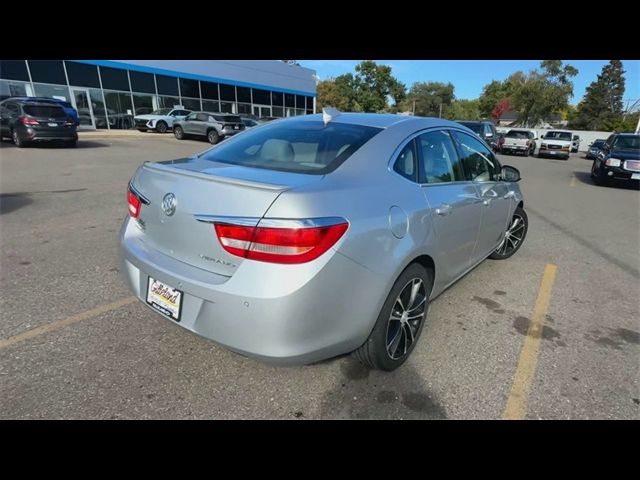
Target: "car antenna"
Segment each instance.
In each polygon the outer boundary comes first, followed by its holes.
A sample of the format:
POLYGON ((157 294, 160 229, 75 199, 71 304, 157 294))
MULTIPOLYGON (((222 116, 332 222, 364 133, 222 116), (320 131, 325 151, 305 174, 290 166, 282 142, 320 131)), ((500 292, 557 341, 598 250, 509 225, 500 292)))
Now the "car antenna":
POLYGON ((341 112, 334 108, 330 107, 325 107, 322 112, 324 124, 326 125, 336 117, 341 114, 341 112))

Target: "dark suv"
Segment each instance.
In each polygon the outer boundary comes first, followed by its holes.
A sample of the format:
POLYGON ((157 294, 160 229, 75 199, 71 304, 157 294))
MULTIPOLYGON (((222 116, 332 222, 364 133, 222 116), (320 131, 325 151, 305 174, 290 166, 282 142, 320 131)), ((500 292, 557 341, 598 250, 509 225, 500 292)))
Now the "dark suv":
POLYGON ((60 141, 71 148, 76 146, 78 138, 75 121, 58 105, 28 100, 8 99, 0 102, 0 138, 10 137, 16 146, 20 148, 32 142, 53 141, 60 141))
POLYGON ((600 148, 593 163, 591 171, 591 176, 595 183, 599 185, 605 184, 610 180, 640 181, 640 134, 628 133, 618 133, 610 135, 604 144, 600 148))
POLYGON ((495 153, 499 150, 499 136, 494 124, 489 121, 457 121, 457 122, 470 129, 489 144, 495 153))

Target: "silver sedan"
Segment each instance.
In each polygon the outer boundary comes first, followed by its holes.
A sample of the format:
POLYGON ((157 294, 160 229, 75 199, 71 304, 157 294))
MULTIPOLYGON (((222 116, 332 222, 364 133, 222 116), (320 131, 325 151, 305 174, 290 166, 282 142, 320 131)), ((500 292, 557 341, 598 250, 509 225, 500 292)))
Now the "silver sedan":
POLYGON ((330 109, 321 114, 285 119, 258 126, 192 157, 142 165, 133 175, 127 192, 129 211, 119 235, 124 277, 139 300, 172 322, 239 353, 278 364, 304 364, 351 352, 369 367, 393 371, 411 354, 428 319, 428 303, 487 257, 505 260, 518 250, 526 237, 528 223, 518 182, 521 176, 515 168, 500 165, 488 145, 465 126, 441 119, 379 114, 340 113, 330 109))

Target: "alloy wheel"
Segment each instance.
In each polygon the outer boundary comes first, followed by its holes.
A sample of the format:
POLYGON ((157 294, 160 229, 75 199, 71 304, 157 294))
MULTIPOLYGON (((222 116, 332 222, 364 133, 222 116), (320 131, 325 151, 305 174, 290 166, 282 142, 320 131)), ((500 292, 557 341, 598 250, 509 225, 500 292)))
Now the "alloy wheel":
POLYGON ((505 237, 502 242, 496 250, 499 255, 507 255, 516 250, 518 246, 522 241, 525 233, 525 220, 521 215, 515 214, 510 225, 505 234, 505 237))
POLYGON ((391 359, 396 360, 401 358, 409 352, 417 337, 418 332, 425 317, 426 313, 426 303, 427 297, 424 282, 419 278, 413 278, 404 287, 396 299, 392 308, 387 327, 386 344, 387 353, 391 359))

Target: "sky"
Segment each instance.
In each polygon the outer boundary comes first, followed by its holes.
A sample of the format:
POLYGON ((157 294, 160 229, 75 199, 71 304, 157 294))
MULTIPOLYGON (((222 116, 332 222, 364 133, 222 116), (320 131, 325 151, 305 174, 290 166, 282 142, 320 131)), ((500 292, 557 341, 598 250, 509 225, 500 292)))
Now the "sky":
MULTIPOLYGON (((512 73, 519 70, 528 71, 539 67, 540 60, 374 60, 378 63, 392 66, 392 74, 409 88, 415 81, 430 81, 451 82, 455 87, 455 94, 457 99, 471 99, 478 98, 484 85, 494 80, 504 80, 512 73)), ((563 60, 578 69, 578 75, 572 79, 574 84, 574 96, 569 102, 576 105, 583 97, 589 84, 595 80, 608 60, 563 60)), ((315 70, 321 80, 347 73, 354 73, 359 60, 298 60, 301 65, 315 70)), ((626 88, 623 100, 640 100, 640 60, 623 60, 623 66, 625 70, 626 88)))

